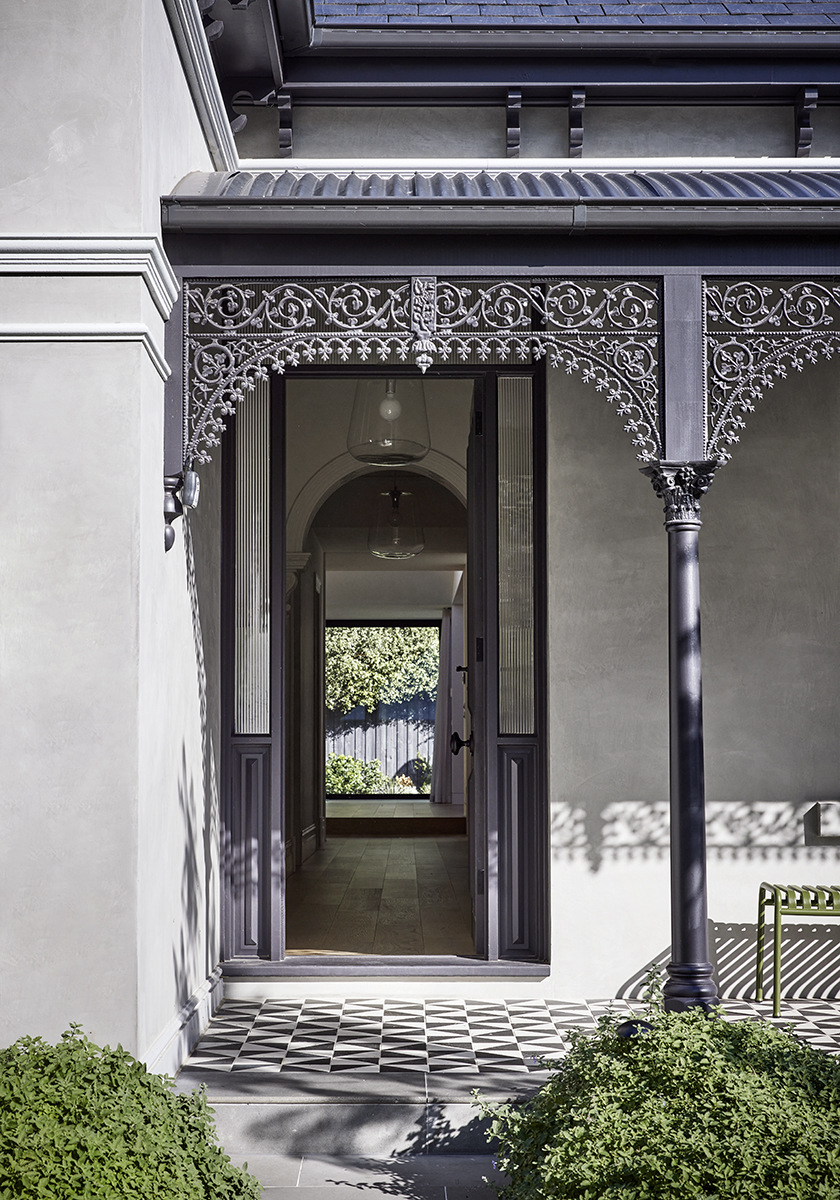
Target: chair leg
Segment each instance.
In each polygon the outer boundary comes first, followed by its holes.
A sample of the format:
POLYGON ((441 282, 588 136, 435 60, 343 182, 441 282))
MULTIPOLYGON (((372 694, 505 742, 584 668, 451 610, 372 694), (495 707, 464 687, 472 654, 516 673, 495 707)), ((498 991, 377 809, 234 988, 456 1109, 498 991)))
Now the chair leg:
POLYGON ((757 930, 756 969, 756 1001, 761 1002, 763 998, 763 974, 765 930, 765 908, 766 902, 763 886, 759 891, 757 930))
POLYGON ((776 893, 774 909, 774 965, 773 988, 773 1017, 780 1017, 781 958, 781 903, 780 896, 776 893))

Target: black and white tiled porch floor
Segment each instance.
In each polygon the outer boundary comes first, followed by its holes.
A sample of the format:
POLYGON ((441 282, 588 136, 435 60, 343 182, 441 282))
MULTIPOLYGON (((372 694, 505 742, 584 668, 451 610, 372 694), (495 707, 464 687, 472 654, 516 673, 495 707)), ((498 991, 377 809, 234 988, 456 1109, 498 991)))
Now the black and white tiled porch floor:
MULTIPOLYGON (((385 1075, 442 1073, 472 1076, 545 1072, 545 1060, 557 1059, 566 1052, 571 1029, 595 1029, 598 1017, 609 1009, 618 1014, 641 1011, 642 1005, 621 1000, 580 1002, 533 999, 513 1001, 357 999, 335 1000, 292 999, 262 1002, 225 1001, 185 1064, 184 1073, 209 1071, 242 1079, 303 1072, 385 1075)), ((795 1034, 812 1046, 840 1054, 840 1003, 802 1000, 782 1003, 782 1014, 775 1024, 792 1026, 795 1034)), ((732 1000, 723 1003, 729 1020, 770 1018, 771 1005, 732 1000)))

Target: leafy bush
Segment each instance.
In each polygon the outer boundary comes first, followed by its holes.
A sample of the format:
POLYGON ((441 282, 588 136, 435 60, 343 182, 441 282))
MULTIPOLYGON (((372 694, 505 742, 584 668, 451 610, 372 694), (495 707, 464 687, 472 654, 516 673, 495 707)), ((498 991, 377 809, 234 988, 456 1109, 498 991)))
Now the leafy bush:
POLYGON ((379 759, 369 761, 359 760, 351 756, 337 754, 330 752, 327 757, 325 780, 327 794, 338 795, 387 795, 402 794, 415 791, 410 779, 404 784, 384 774, 379 759))
POLYGON ((573 1036, 570 1052, 532 1101, 521 1107, 480 1105, 493 1119, 491 1132, 501 1140, 497 1163, 512 1181, 501 1193, 504 1200, 765 1200, 837 1200, 840 1196, 840 1061, 800 1043, 787 1032, 760 1021, 731 1023, 696 1009, 682 1014, 656 1012, 652 1029, 622 1039, 615 1031, 623 1018, 603 1017, 595 1034, 573 1036))
POLYGON ((411 780, 418 792, 429 793, 432 780, 432 765, 425 756, 420 755, 409 761, 402 770, 411 780))
POLYGON ((150 1073, 123 1049, 97 1048, 73 1025, 54 1047, 39 1038, 24 1038, 0 1052, 0 1200, 36 1197, 40 1200, 122 1200, 127 1197, 141 1197, 145 1200, 257 1200, 262 1188, 254 1178, 234 1166, 218 1144, 211 1114, 203 1094, 175 1095, 171 1081, 150 1073))
POLYGON ((435 700, 439 668, 439 630, 435 627, 351 627, 333 626, 326 629, 325 660, 326 708, 342 715, 359 706, 372 713, 380 704, 396 704, 414 699, 435 700))

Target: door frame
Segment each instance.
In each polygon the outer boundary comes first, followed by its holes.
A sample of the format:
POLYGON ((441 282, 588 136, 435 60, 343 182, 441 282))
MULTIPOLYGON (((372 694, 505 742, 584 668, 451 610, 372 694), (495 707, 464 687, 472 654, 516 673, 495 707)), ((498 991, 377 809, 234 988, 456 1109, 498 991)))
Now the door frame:
MULTIPOLYGON (((474 382, 471 442, 480 442, 469 490, 468 598, 479 574, 483 635, 469 630, 470 703, 481 706, 486 731, 495 722, 494 735, 482 738, 483 752, 473 754, 473 778, 484 794, 484 805, 473 805, 475 827, 471 827, 470 864, 478 957, 432 956, 365 956, 356 963, 326 955, 285 957, 286 619, 285 376, 272 376, 270 392, 271 521, 271 612, 282 617, 271 621, 271 736, 259 739, 233 733, 234 648, 233 637, 235 416, 223 438, 222 505, 222 815, 223 969, 230 976, 338 974, 347 975, 408 974, 443 975, 484 973, 546 976, 549 944, 549 830, 547 784, 547 699, 546 390, 544 361, 536 364, 429 368, 424 378, 471 378, 474 382), (531 749, 530 777, 534 788, 527 839, 522 848, 522 868, 514 873, 516 887, 526 886, 532 933, 528 945, 518 950, 506 947, 500 933, 500 907, 512 883, 499 856, 499 752, 523 740, 498 735, 498 673, 488 669, 498 663, 497 450, 495 411, 497 380, 502 376, 532 377, 534 505, 534 635, 536 731, 531 749), (244 913, 242 893, 250 886, 258 899, 258 927, 247 948, 236 932, 244 913), (236 842, 249 827, 240 812, 256 810, 245 791, 259 782, 264 790, 249 828, 259 830, 248 854, 236 842), (267 757, 268 769, 258 770, 249 764, 258 756, 267 757), (476 660, 477 638, 484 638, 484 653, 476 660), (256 869, 256 881, 246 877, 248 869, 256 869)), ((357 377, 383 375, 416 377, 416 366, 366 364, 349 366, 301 366, 293 378, 357 377)))

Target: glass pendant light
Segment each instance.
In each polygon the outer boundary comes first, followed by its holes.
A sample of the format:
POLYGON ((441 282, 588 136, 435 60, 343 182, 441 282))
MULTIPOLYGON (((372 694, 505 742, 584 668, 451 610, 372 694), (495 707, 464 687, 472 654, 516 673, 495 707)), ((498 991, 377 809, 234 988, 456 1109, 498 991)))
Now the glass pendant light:
POLYGON ((415 556, 423 550, 425 544, 423 531, 418 522, 413 494, 400 490, 395 479, 393 488, 377 497, 373 522, 369 530, 368 547, 373 556, 388 559, 407 559, 415 556))
POLYGON ((347 440, 348 451, 357 459, 368 464, 390 467, 416 462, 425 457, 431 447, 423 383, 420 378, 380 378, 363 378, 358 381, 347 440))

